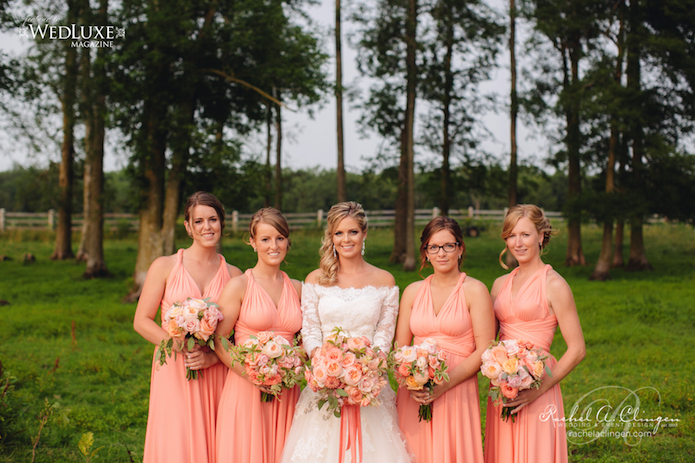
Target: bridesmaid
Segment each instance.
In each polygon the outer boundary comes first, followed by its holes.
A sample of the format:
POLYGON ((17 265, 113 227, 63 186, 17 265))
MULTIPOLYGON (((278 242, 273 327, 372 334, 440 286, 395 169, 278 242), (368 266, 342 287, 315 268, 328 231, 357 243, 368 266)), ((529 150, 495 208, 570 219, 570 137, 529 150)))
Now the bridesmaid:
MULTIPOLYGON (((148 418, 143 463, 214 463, 216 413, 224 382, 226 370, 214 353, 198 347, 189 352, 182 346, 176 346, 184 355, 171 356, 161 368, 153 361, 148 418), (190 381, 186 379, 186 367, 201 371, 201 378, 190 381)), ((175 301, 183 301, 188 297, 217 299, 230 278, 241 274, 239 269, 226 263, 225 258, 216 252, 216 246, 220 239, 225 225, 223 206, 214 195, 198 191, 189 197, 184 212, 184 225, 193 242, 188 249, 179 249, 176 254, 156 259, 149 268, 134 317, 134 329, 147 340, 156 345, 168 338, 167 332, 154 320, 160 305, 162 317, 175 301)))
POLYGON ((397 398, 399 425, 420 463, 483 462, 479 396, 477 374, 481 365, 481 356, 494 336, 494 316, 491 302, 485 285, 461 272, 465 247, 460 226, 455 220, 445 217, 437 217, 428 223, 422 232, 420 251, 421 261, 420 272, 429 263, 435 272, 423 281, 414 282, 404 290, 401 302, 396 337, 397 346, 418 345, 427 338, 436 339, 439 348, 447 353, 450 380, 429 390, 409 391, 404 388, 399 389, 397 398), (418 411, 420 404, 432 404, 432 421, 418 421, 418 411))
MULTIPOLYGON (((264 208, 255 213, 249 226, 249 243, 258 255, 258 261, 255 267, 229 282, 219 299, 220 309, 226 318, 218 325, 217 334, 227 338, 233 328, 235 344, 240 345, 260 331, 272 331, 291 341, 302 326, 302 315, 300 307, 301 283, 288 277, 280 268, 290 246, 288 223, 282 214, 274 208, 264 208)), ((219 335, 216 339, 216 352, 224 364, 230 368, 220 404, 217 425, 217 462, 222 463, 273 463, 280 460, 286 436, 290 429, 295 407, 300 391, 298 386, 290 390, 285 390, 272 402, 261 402, 261 392, 270 392, 265 388, 254 385, 244 373, 243 365, 237 363, 233 366, 225 345, 219 335)))
POLYGON ((496 279, 491 291, 495 314, 499 323, 499 339, 524 339, 549 352, 556 328, 560 328, 568 349, 558 362, 551 355, 547 363, 553 374, 543 378, 540 388, 521 391, 517 398, 503 405, 513 409, 517 419, 504 421, 500 417, 501 409, 492 405, 488 398, 485 440, 485 462, 533 463, 568 462, 568 457, 563 404, 559 382, 577 366, 585 356, 585 343, 572 292, 565 280, 549 265, 542 263, 541 252, 550 240, 552 227, 540 208, 534 205, 517 205, 509 209, 504 221, 501 236, 507 245, 499 257, 500 264, 507 269, 501 258, 508 249, 520 264, 513 271, 496 279))

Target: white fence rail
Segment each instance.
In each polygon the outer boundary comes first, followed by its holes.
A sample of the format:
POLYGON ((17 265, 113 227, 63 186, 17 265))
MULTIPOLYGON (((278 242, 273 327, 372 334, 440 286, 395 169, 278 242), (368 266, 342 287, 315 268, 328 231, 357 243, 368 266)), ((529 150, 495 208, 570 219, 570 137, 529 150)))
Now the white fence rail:
MULTIPOLYGON (((53 209, 42 213, 8 212, 4 209, 0 209, 0 231, 11 230, 50 230, 55 229, 57 222, 57 214, 53 209)), ((326 214, 322 209, 314 212, 284 214, 291 228, 295 229, 304 228, 319 228, 325 225, 325 218, 326 214)), ((507 210, 479 210, 469 207, 468 209, 450 210, 449 216, 457 220, 495 220, 502 221, 507 210)), ((139 224, 138 214, 115 213, 105 213, 104 218, 104 225, 106 229, 126 228, 137 231, 139 224)), ((367 212, 370 227, 376 227, 393 226, 395 219, 395 210, 374 210, 367 212)), ((233 231, 246 230, 253 214, 245 214, 234 211, 226 216, 226 221, 233 231)), ((440 214, 439 208, 435 207, 431 209, 415 209, 415 225, 423 225, 440 214)), ((72 230, 80 230, 84 219, 81 214, 72 215, 72 230)), ((553 212, 545 211, 546 215, 553 220, 564 220, 560 212, 553 212)))

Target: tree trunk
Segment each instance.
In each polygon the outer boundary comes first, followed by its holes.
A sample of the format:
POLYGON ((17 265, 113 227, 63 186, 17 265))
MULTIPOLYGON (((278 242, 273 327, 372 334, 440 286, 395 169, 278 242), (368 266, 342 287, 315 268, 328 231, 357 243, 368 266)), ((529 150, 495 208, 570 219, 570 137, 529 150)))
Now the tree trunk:
POLYGON ((342 202, 347 201, 346 182, 346 176, 344 162, 343 118, 343 102, 342 97, 343 93, 342 82, 342 64, 341 41, 341 4, 340 0, 336 0, 335 13, 335 36, 336 58, 336 88, 335 92, 336 96, 337 150, 337 196, 338 202, 342 202))
POLYGON ((406 130, 407 181, 407 200, 406 223, 406 252, 403 270, 408 271, 415 270, 416 266, 415 254, 414 215, 415 208, 414 199, 414 123, 416 92, 417 83, 416 54, 417 1, 418 0, 409 0, 408 15, 406 25, 406 39, 407 43, 406 64, 407 71, 405 124, 406 130))
MULTIPOLYGON (((510 105, 510 158, 508 186, 508 207, 513 207, 518 203, 517 196, 517 185, 518 179, 516 127, 518 114, 517 75, 516 65, 515 46, 516 11, 515 0, 510 0, 510 35, 509 39, 510 61, 511 86, 510 105)), ((511 253, 507 253, 509 257, 515 261, 511 253)), ((507 266, 513 267, 508 262, 507 266)))
POLYGON ((271 163, 272 141, 272 106, 269 101, 266 108, 266 127, 267 131, 266 152, 265 179, 265 184, 264 207, 271 207, 272 189, 272 172, 271 163))
POLYGON ((615 244, 612 265, 613 268, 620 267, 624 266, 623 248, 624 238, 624 221, 619 219, 616 223, 615 236, 615 244))
MULTIPOLYGON (((276 143, 276 164, 275 168, 276 178, 275 203, 275 208, 282 211, 282 165, 281 160, 282 156, 282 121, 281 106, 276 106, 276 134, 277 138, 276 143)), ((278 90, 276 99, 281 100, 280 93, 278 90)), ((274 90, 274 97, 275 95, 275 88, 274 90)))
MULTIPOLYGON (((50 259, 59 260, 73 259, 72 242, 72 224, 71 220, 74 176, 73 168, 74 156, 74 134, 76 91, 78 67, 77 62, 77 49, 72 47, 70 41, 65 41, 66 51, 64 86, 61 102, 63 115, 63 140, 61 150, 61 162, 59 173, 58 226, 57 224, 55 247, 50 259)), ((68 0, 68 23, 77 23, 79 5, 76 0, 68 0)))
POLYGON ((407 187, 408 177, 407 172, 406 137, 405 127, 401 134, 401 154, 399 166, 398 177, 397 195, 395 207, 394 236, 394 246, 389 261, 392 263, 404 263, 406 255, 406 232, 407 222, 406 218, 408 201, 407 203, 407 187))
POLYGON ((443 140, 442 153, 443 157, 442 161, 440 203, 441 214, 445 216, 449 216, 450 203, 450 199, 452 195, 450 161, 451 141, 449 132, 450 120, 451 117, 450 110, 453 86, 453 77, 451 65, 453 51, 454 33, 453 19, 450 12, 445 12, 446 28, 446 52, 444 66, 445 77, 443 105, 443 132, 442 136, 443 140))
MULTIPOLYGON (((628 51, 627 86, 636 105, 632 113, 642 114, 644 110, 641 92, 641 41, 643 33, 642 15, 639 2, 631 2, 629 10, 630 20, 630 31, 628 35, 628 51)), ((626 270, 653 270, 646 256, 643 238, 643 211, 637 211, 630 221, 631 226, 629 259, 626 270)), ((640 118, 636 117, 631 124, 633 183, 633 188, 638 191, 642 182, 643 161, 645 154, 643 126, 640 118)))
POLYGON ((581 207, 576 203, 581 195, 580 144, 581 143, 579 110, 580 112, 579 78, 578 73, 581 44, 577 34, 570 38, 568 49, 571 66, 571 77, 570 86, 565 88, 571 94, 567 106, 567 139, 568 161, 568 200, 570 204, 568 210, 568 246, 565 264, 569 266, 584 265, 586 264, 582 249, 581 236, 581 207))

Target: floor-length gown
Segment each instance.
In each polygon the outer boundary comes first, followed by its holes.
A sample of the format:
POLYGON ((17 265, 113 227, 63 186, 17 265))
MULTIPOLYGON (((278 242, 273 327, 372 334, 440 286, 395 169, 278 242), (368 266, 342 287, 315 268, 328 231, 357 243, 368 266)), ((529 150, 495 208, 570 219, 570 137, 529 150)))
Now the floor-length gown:
MULTIPOLYGON (((501 407, 494 407, 490 398, 487 405, 485 441, 485 463, 560 463, 568 461, 566 430, 563 422, 554 420, 564 418, 564 409, 559 383, 553 387, 517 413, 515 423, 510 419, 505 421, 500 418, 501 407)), ((549 352, 557 325, 557 318, 549 313, 546 289, 547 273, 553 267, 546 265, 530 277, 519 289, 514 299, 511 293, 513 279, 519 268, 514 269, 506 279, 494 304, 494 310, 500 326, 500 340, 523 339, 549 352)), ((551 368, 555 365, 556 360, 551 354, 546 364, 551 368)))
MULTIPOLYGON (((167 359, 167 364, 159 366, 153 361, 147 429, 144 450, 143 463, 213 463, 215 451, 215 427, 218 405, 224 385, 227 369, 221 362, 201 371, 198 380, 187 380, 183 354, 178 354, 167 359)), ((225 259, 220 255, 220 265, 216 275, 202 294, 196 282, 183 265, 183 249, 179 249, 176 263, 167 279, 165 291, 161 303, 162 318, 175 301, 182 302, 189 297, 198 298, 209 298, 213 302, 217 301, 225 285, 230 278, 225 259)))
MULTIPOLYGON (((480 463, 483 459, 477 374, 456 386, 432 402, 432 418, 430 422, 418 420, 419 404, 413 400, 408 390, 404 388, 399 389, 397 401, 399 425, 415 454, 419 463, 480 463)), ((470 315, 462 286, 467 274, 462 273, 454 289, 445 302, 438 314, 434 313, 431 289, 431 276, 424 281, 415 297, 411 313, 410 328, 415 337, 412 345, 418 345, 428 338, 436 339, 439 348, 447 353, 447 364, 450 371, 469 356, 476 348, 470 315)))
MULTIPOLYGON (((330 335, 335 327, 339 327, 350 336, 365 336, 386 353, 390 350, 396 324, 399 291, 397 287, 386 287, 342 288, 335 286, 328 287, 305 283, 302 290, 302 304, 303 320, 302 333, 305 350, 310 354, 314 348, 322 346, 324 336, 330 335)), ((314 463, 335 463, 339 461, 341 419, 334 416, 325 405, 321 411, 318 406, 319 395, 306 386, 297 404, 293 425, 287 440, 282 458, 283 463, 309 462, 314 463)), ((403 463, 412 461, 403 436, 398 427, 394 391, 388 386, 383 388, 378 397, 380 406, 360 407, 363 463, 403 463)), ((351 462, 351 450, 344 453, 344 462, 351 462)))
MULTIPOLYGON (((286 437, 290 429, 299 393, 299 386, 289 390, 285 390, 276 398, 270 402, 261 402, 261 392, 259 388, 230 369, 218 410, 217 435, 217 463, 274 463, 279 461, 286 437)), ((242 345, 250 336, 262 331, 272 331, 291 342, 302 325, 302 317, 298 295, 289 277, 283 272, 284 284, 280 300, 277 308, 267 292, 255 281, 251 269, 245 272, 248 279, 246 290, 239 317, 234 329, 235 345, 242 345)))

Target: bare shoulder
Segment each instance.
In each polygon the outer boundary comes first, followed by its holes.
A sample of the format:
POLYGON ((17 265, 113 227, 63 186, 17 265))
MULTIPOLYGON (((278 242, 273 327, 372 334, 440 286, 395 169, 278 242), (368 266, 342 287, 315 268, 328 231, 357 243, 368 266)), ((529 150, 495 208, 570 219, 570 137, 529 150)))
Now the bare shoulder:
POLYGON ((491 290, 491 294, 498 294, 501 288, 509 277, 510 274, 505 274, 495 279, 492 286, 491 290))
POLYGON ((489 296, 489 292, 486 285, 478 279, 471 277, 467 275, 463 283, 463 288, 466 293, 477 296, 482 295, 489 296))
POLYGON ((404 298, 409 297, 414 297, 423 285, 425 282, 424 280, 420 280, 410 284, 404 289, 402 297, 404 298))
POLYGON ((177 260, 177 255, 176 254, 172 255, 159 257, 151 264, 148 270, 148 274, 166 279, 169 275, 173 269, 176 264, 177 260))
POLYGON ((305 283, 314 284, 318 284, 318 279, 322 272, 323 271, 319 268, 320 269, 316 269, 309 273, 305 279, 305 283))
POLYGON ((227 263, 227 269, 230 276, 232 278, 242 275, 243 273, 239 268, 231 264, 227 263))
POLYGON ((378 287, 391 287, 396 285, 395 279, 391 273, 387 271, 371 265, 370 277, 371 285, 378 287))
POLYGON ((248 283, 248 279, 247 275, 242 273, 230 279, 224 288, 224 292, 228 293, 235 293, 239 291, 244 291, 248 283))
POLYGON ((294 279, 290 279, 291 282, 299 298, 301 299, 301 297, 302 283, 298 280, 294 279))
POLYGON ((549 298, 558 297, 563 297, 572 296, 572 292, 570 286, 562 276, 557 272, 553 268, 547 273, 546 284, 546 288, 549 298))

